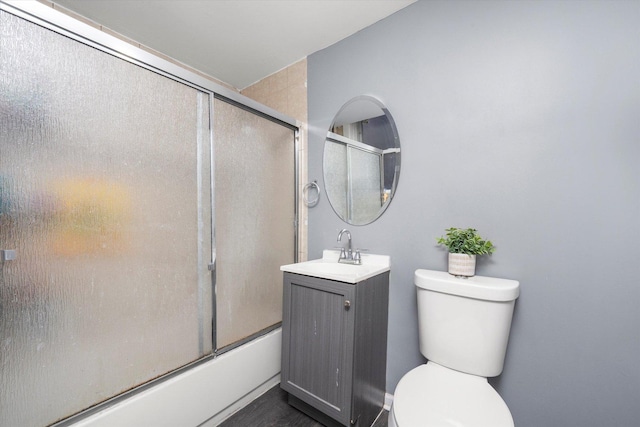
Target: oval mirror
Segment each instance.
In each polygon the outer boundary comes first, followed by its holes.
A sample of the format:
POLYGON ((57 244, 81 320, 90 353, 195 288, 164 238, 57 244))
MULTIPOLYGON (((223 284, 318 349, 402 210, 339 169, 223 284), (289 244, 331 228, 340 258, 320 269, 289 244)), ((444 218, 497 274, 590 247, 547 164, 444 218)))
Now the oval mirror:
POLYGON ((325 189, 332 208, 341 219, 352 225, 363 225, 371 223, 381 216, 391 202, 398 182, 400 167, 400 147, 398 133, 391 115, 381 102, 371 96, 359 96, 347 102, 336 115, 325 140, 323 160, 323 170, 325 189))

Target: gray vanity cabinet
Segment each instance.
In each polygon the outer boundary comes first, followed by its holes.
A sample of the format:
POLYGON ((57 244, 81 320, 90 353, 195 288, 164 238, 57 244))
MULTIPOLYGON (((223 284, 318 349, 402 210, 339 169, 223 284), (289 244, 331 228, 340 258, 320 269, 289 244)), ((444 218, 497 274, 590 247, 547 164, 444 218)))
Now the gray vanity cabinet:
POLYGON ((382 409, 385 394, 389 271, 355 284, 322 279, 284 272, 283 330, 281 387, 289 393, 289 403, 326 425, 359 426, 370 426, 382 409))

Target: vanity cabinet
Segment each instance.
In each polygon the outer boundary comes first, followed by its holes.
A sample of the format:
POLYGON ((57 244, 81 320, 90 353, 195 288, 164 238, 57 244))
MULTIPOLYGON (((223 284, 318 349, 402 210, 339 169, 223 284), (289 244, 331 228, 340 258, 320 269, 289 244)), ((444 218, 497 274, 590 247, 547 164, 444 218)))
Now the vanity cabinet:
POLYGON ((289 404, 299 409, 328 426, 371 426, 384 405, 386 370, 389 270, 380 274, 354 284, 312 277, 288 272, 284 272, 283 331, 281 387, 289 393, 289 404))

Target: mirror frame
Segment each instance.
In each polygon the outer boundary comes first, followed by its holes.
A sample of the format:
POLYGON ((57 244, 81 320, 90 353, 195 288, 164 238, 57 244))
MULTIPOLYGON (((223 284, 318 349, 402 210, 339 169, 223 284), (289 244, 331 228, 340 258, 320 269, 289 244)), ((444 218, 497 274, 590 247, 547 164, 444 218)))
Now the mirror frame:
POLYGON ((333 210, 339 218, 348 224, 358 226, 370 224, 379 219, 389 206, 395 194, 399 180, 400 172, 401 158, 400 139, 394 119, 384 104, 378 99, 369 95, 361 95, 353 98, 346 102, 335 115, 325 136, 323 150, 323 172, 324 190, 328 200, 333 210), (326 157, 325 158, 327 139, 335 139, 330 135, 333 135, 332 130, 336 121, 340 116, 352 103, 367 101, 372 103, 380 109, 389 122, 391 130, 393 136, 394 146, 398 150, 394 170, 394 176, 389 197, 375 215, 365 221, 359 222, 354 222, 338 211, 332 202, 330 193, 327 187, 326 170, 327 172, 326 157))

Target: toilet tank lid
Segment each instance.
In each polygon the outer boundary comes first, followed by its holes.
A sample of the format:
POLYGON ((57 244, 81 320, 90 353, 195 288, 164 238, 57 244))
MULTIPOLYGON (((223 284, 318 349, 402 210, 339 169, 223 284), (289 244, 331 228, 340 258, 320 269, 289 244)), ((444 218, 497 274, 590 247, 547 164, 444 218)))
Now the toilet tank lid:
POLYGON ((421 269, 415 270, 414 282, 416 286, 420 288, 448 294, 484 300, 495 301, 511 301, 517 299, 519 295, 519 282, 515 280, 478 276, 466 278, 460 278, 452 275, 446 272, 421 269))

